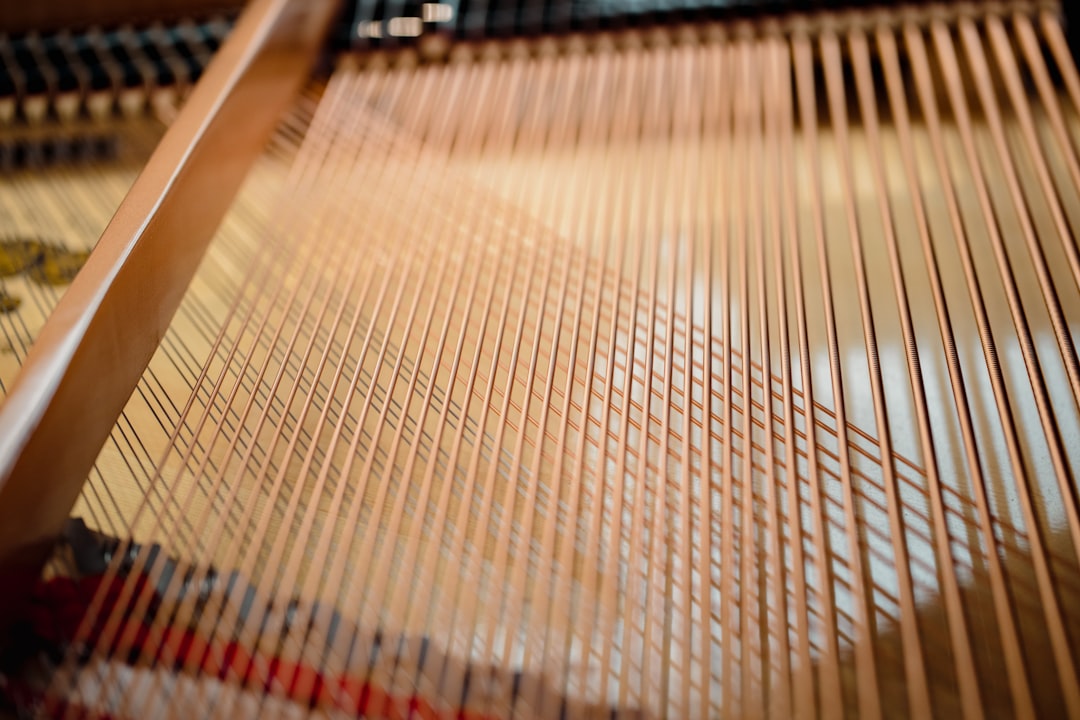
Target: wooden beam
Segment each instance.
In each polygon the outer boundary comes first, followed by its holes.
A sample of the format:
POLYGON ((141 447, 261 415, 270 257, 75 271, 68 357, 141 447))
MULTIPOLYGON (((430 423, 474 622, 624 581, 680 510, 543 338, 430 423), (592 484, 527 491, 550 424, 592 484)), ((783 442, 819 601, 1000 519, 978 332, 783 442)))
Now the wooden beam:
POLYGON ((211 239, 249 169, 309 73, 330 24, 336 3, 332 0, 255 0, 246 10, 118 210, 88 260, 41 331, 0 411, 0 589, 0 639, 24 602, 100 450, 164 334, 211 239))

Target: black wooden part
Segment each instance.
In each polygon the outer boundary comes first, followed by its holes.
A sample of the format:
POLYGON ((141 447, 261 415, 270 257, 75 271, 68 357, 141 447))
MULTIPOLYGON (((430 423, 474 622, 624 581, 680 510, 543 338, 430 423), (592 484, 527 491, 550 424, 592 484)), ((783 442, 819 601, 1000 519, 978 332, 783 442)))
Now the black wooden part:
POLYGON ((63 46, 60 38, 56 36, 46 36, 41 42, 44 57, 50 65, 55 75, 58 91, 64 93, 77 91, 80 87, 78 75, 71 66, 69 57, 63 46))
POLYGON ((129 46, 132 51, 141 57, 144 62, 138 64, 151 74, 150 84, 157 87, 166 87, 175 84, 177 80, 175 70, 149 34, 144 32, 130 35, 129 46))
POLYGON ((108 566, 108 559, 102 542, 99 535, 90 530, 81 518, 70 518, 64 528, 63 537, 71 549, 77 571, 82 575, 94 575, 104 573, 108 566))
POLYGON ((132 61, 121 65, 122 83, 123 87, 131 89, 141 87, 145 85, 147 80, 138 65, 132 61))
POLYGON ((10 45, 16 63, 23 79, 23 92, 24 96, 42 95, 48 93, 48 84, 45 76, 42 72, 26 38, 15 38, 10 45))
POLYGON ((121 84, 123 88, 136 88, 145 84, 146 80, 128 49, 117 34, 112 34, 107 37, 108 51, 120 70, 121 84))
POLYGON ((209 56, 195 56, 188 60, 189 81, 193 83, 199 79, 209 61, 209 56))
POLYGON ((71 48, 85 75, 87 84, 86 90, 94 92, 106 91, 112 88, 114 84, 113 76, 104 64, 102 56, 97 46, 100 42, 100 38, 89 35, 79 35, 72 39, 71 48))
POLYGON ((0 99, 9 98, 13 98, 16 93, 16 87, 14 79, 3 64, 0 62, 0 99))
POLYGON ((203 43, 211 52, 215 52, 224 40, 226 34, 229 28, 225 23, 208 23, 200 27, 203 43))
MULTIPOLYGON (((448 33, 458 39, 469 40, 604 30, 612 30, 724 19, 751 18, 797 12, 880 6, 887 3, 882 0, 456 0, 448 0, 456 14, 449 24, 436 24, 435 31, 448 33)), ((357 32, 365 23, 382 21, 384 32, 389 18, 401 16, 418 17, 420 12, 415 0, 354 0, 346 7, 340 26, 333 35, 335 49, 384 47, 415 42, 407 38, 370 37, 357 32)))
POLYGON ((113 85, 112 77, 104 65, 98 63, 87 67, 89 82, 89 89, 93 91, 104 91, 110 89, 113 85))

